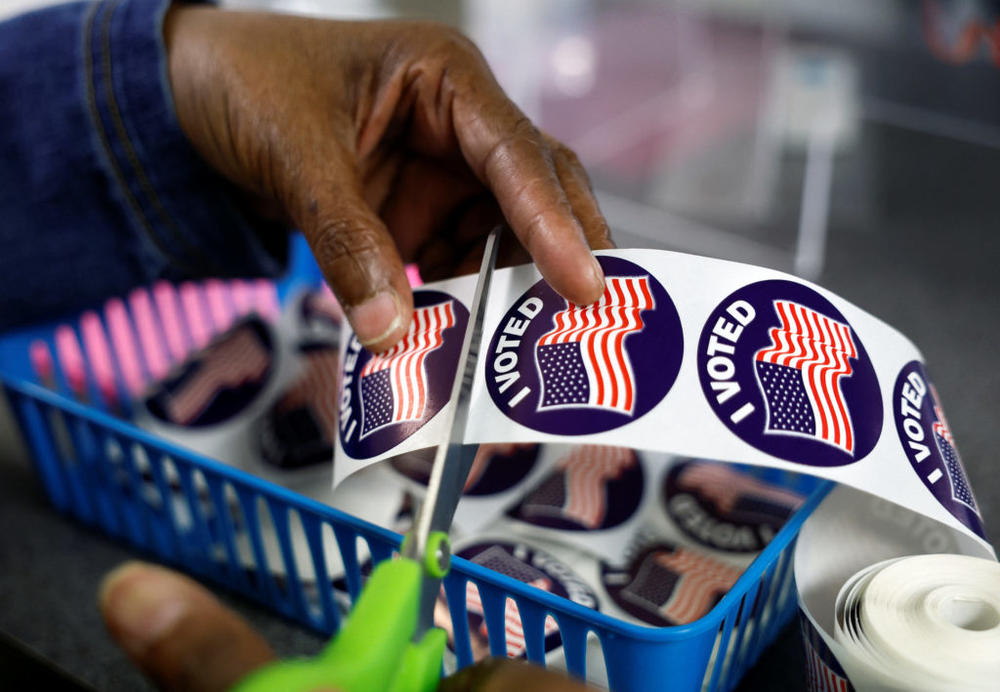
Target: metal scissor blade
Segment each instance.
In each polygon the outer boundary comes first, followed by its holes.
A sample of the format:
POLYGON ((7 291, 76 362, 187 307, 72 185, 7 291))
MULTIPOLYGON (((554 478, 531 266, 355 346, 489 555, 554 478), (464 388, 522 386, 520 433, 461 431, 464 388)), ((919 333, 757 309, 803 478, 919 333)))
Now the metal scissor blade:
MULTIPOLYGON (((490 282, 495 264, 502 226, 492 229, 488 237, 470 309, 470 316, 458 362, 450 400, 455 404, 450 409, 448 425, 450 431, 448 442, 439 446, 436 453, 424 500, 416 516, 412 530, 403 546, 403 556, 423 562, 431 532, 448 531, 477 450, 476 446, 464 446, 464 440, 469 408, 471 390, 476 367, 490 282)), ((413 641, 418 641, 433 624, 433 610, 440 587, 440 580, 425 575, 420 601, 420 615, 413 641)))

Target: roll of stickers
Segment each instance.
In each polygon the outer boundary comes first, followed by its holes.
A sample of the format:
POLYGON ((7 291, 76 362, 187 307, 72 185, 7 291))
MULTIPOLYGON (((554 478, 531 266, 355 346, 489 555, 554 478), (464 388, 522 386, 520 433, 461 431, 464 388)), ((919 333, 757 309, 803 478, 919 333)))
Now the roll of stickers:
POLYGON ((976 684, 975 670, 994 669, 1000 657, 1000 615, 992 619, 1000 593, 999 564, 991 557, 972 557, 980 554, 980 544, 971 537, 902 507, 847 487, 837 487, 807 521, 798 539, 794 568, 798 591, 810 689, 814 692, 860 690, 995 690, 996 674, 985 686, 976 684), (972 656, 971 662, 948 661, 947 641, 964 641, 960 655, 972 656), (868 593, 868 587, 889 565, 893 568, 868 593), (993 575, 970 585, 968 579, 975 574, 993 575), (922 656, 921 667, 905 663, 912 656, 922 656), (890 636, 884 625, 887 612, 894 627, 890 636), (915 677, 901 669, 929 670, 915 677), (883 600, 887 579, 893 594, 883 600), (927 656, 927 646, 942 655, 927 656))
MULTIPOLYGON (((853 573, 883 559, 926 552, 921 541, 933 540, 938 550, 995 559, 945 417, 916 347, 894 329, 825 289, 780 272, 723 261, 653 250, 616 250, 597 252, 606 277, 605 294, 594 306, 575 307, 550 289, 532 265, 500 270, 494 274, 471 397, 466 443, 589 444, 685 458, 730 461, 817 476, 837 482, 850 500, 844 505, 827 502, 852 518, 869 519, 834 537, 834 544, 852 536, 835 563, 812 548, 830 537, 802 530, 796 561, 801 598, 811 640, 834 652, 832 608, 839 588, 853 573), (934 526, 920 538, 912 536, 888 519, 868 516, 872 500, 906 517, 905 526, 934 526), (860 549, 874 541, 881 549, 860 549)), ((416 313, 408 336, 391 352, 373 357, 349 332, 344 335, 334 472, 336 482, 384 458, 435 446, 447 440, 444 415, 476 277, 462 277, 415 291, 416 313)), ((730 551, 742 541, 751 556, 781 522, 780 513, 795 506, 795 499, 775 492, 754 509, 723 497, 693 498, 690 488, 705 482, 680 469, 672 480, 668 519, 688 537, 730 551)), ((527 498, 517 522, 543 517, 545 501, 527 498)), ((544 492, 560 493, 557 477, 544 492)), ((817 512, 808 526, 831 514, 817 512)))
POLYGON ((856 685, 869 689, 932 690, 951 691, 995 688, 1000 680, 1000 563, 984 559, 960 555, 935 554, 887 560, 860 571, 842 587, 835 606, 835 637, 852 659, 851 666, 863 671, 855 674, 856 685))

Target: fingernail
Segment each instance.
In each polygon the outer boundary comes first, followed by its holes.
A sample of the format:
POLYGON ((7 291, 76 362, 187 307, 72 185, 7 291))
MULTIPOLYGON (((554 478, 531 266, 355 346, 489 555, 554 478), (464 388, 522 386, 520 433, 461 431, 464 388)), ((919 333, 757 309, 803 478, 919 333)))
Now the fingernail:
POLYGON ((359 305, 348 309, 348 316, 357 337, 363 346, 367 346, 383 341, 402 326, 402 318, 398 299, 393 291, 382 291, 359 305))
POLYGON ((178 621, 187 609, 187 600, 176 591, 177 582, 163 574, 155 568, 136 562, 129 562, 117 568, 105 576, 100 586, 99 597, 100 607, 104 617, 122 646, 133 654, 142 652, 161 639, 178 621))
POLYGON ((605 278, 603 270, 596 257, 591 255, 593 281, 598 300, 605 290, 605 278))

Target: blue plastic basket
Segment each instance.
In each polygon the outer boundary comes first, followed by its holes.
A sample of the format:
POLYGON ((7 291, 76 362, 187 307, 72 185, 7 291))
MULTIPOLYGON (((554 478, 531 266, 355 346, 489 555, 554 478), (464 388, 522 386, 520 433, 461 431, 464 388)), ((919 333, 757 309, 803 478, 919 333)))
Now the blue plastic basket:
MULTIPOLYGON (((34 384, 27 351, 36 338, 52 342, 53 325, 18 331, 0 338, 0 378, 51 502, 59 510, 164 561, 247 596, 321 633, 335 633, 341 618, 324 551, 324 533, 332 533, 343 560, 347 589, 353 602, 363 582, 358 546, 363 539, 376 562, 391 556, 402 537, 223 464, 173 445, 107 413, 95 386, 88 384, 90 406, 75 400, 58 370, 55 391, 34 384), (304 532, 313 572, 306 580, 298 571, 291 531, 304 532), (271 525, 278 539, 281 555, 268 555, 262 536, 262 521, 271 525)), ((545 663, 545 619, 551 615, 559 627, 567 668, 574 676, 586 677, 588 638, 599 640, 611 689, 631 692, 668 688, 676 691, 731 690, 797 610, 791 557, 799 528, 831 486, 812 477, 761 469, 757 473, 809 497, 719 603, 705 617, 684 626, 657 628, 629 624, 456 557, 444 584, 452 617, 458 666, 471 664, 472 654, 466 609, 466 584, 473 581, 480 593, 491 654, 504 656, 506 599, 514 599, 521 617, 528 661, 545 663)), ((278 286, 282 300, 298 285, 315 283, 319 275, 300 242, 296 244, 290 276, 278 286)))

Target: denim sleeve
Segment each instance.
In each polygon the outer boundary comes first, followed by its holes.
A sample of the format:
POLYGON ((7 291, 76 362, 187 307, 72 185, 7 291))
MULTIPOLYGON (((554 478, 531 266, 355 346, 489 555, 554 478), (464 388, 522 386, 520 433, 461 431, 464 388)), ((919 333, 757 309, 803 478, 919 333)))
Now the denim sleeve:
POLYGON ((277 275, 284 265, 288 239, 282 231, 241 213, 228 183, 202 161, 186 139, 177 121, 166 71, 162 24, 169 0, 104 0, 49 7, 0 23, 0 329, 49 318, 80 309, 159 278, 175 280, 208 276, 277 275))

